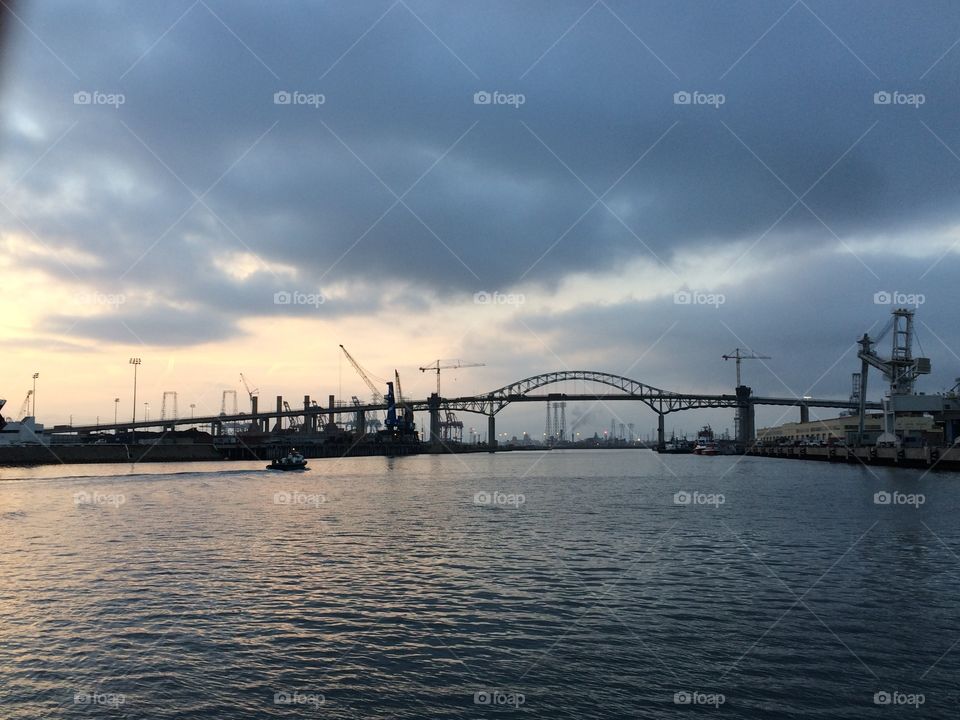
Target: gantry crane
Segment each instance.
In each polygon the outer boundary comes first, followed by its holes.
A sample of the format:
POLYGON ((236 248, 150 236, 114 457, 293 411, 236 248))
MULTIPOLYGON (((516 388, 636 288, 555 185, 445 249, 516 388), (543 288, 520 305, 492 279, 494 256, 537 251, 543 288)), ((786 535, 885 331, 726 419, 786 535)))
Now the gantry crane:
POLYGON ((434 371, 436 374, 436 392, 439 397, 440 394, 440 376, 441 370, 477 367, 485 366, 485 363, 466 363, 459 360, 445 360, 439 359, 427 365, 419 368, 420 372, 434 371))
POLYGON ((736 348, 734 354, 726 354, 721 357, 725 360, 736 359, 736 387, 741 387, 741 361, 745 359, 750 360, 758 360, 773 359, 769 356, 759 355, 751 352, 750 354, 742 354, 740 348, 736 348))

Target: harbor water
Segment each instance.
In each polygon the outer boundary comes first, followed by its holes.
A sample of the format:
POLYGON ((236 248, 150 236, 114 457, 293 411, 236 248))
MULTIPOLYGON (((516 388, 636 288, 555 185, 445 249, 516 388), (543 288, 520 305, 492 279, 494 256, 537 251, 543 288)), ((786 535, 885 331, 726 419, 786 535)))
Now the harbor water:
POLYGON ((306 473, 271 473, 260 463, 56 466, 0 469, 0 716, 8 720, 44 718, 500 718, 671 718, 682 712, 752 718, 956 717, 960 711, 960 474, 745 457, 660 456, 641 450, 597 450, 315 460, 306 473))

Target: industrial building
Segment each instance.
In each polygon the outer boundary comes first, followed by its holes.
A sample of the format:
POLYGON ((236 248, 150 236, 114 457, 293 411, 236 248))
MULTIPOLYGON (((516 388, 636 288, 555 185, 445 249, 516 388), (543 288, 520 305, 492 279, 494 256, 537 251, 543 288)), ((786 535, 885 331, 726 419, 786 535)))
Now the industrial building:
MULTIPOLYGON (((835 418, 805 422, 794 422, 768 428, 762 428, 757 430, 757 441, 766 444, 773 443, 834 442, 841 441, 850 445, 856 444, 859 431, 859 415, 849 415, 835 418)), ((896 434, 904 444, 943 444, 943 430, 933 417, 898 415, 895 422, 896 434)), ((866 415, 864 419, 864 443, 874 444, 884 430, 884 416, 880 413, 866 415)))

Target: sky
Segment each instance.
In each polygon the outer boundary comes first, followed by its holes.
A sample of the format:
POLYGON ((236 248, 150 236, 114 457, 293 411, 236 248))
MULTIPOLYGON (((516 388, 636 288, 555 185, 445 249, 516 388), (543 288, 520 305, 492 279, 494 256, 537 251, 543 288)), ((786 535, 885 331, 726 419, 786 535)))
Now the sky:
MULTIPOLYGON (((112 421, 116 396, 122 417, 132 414, 132 357, 140 357, 137 412, 159 413, 164 391, 177 391, 180 412, 219 412, 223 389, 237 390, 246 409, 241 371, 265 400, 365 396, 370 393, 339 353, 341 342, 376 377, 401 376, 405 395, 426 398, 436 378, 417 369, 441 357, 485 365, 443 374, 443 395, 477 394, 544 371, 579 369, 613 372, 669 391, 732 393, 735 369, 720 356, 739 347, 771 358, 744 363, 744 380, 756 394, 845 398, 857 366, 855 339, 882 328, 894 303, 916 307, 919 350, 934 363, 920 390, 942 392, 960 376, 960 325, 956 318, 960 223, 960 85, 960 7, 954 2, 591 0, 444 2, 423 0, 261 3, 243 0, 171 0, 165 3, 43 0, 12 5, 0 80, 0 268, 5 292, 0 330, 0 394, 14 416, 37 371, 37 416, 44 423, 112 421)), ((588 434, 608 428, 613 417, 648 433, 657 420, 642 404, 618 403, 567 408, 588 434)), ((543 433, 543 408, 523 405, 502 411, 499 431, 543 433)), ((733 429, 729 411, 670 416, 666 427, 693 432, 703 422, 733 429)), ((758 427, 796 419, 794 409, 759 408, 758 427)), ((486 431, 483 417, 466 415, 464 422, 486 431)))

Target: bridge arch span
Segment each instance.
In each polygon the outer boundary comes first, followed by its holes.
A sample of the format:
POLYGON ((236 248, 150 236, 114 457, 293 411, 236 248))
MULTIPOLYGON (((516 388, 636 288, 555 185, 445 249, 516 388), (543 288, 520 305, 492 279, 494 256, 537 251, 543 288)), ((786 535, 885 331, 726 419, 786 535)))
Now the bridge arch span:
POLYGON ((581 381, 598 383, 617 389, 623 393, 622 398, 640 401, 659 414, 700 407, 729 407, 733 397, 711 400, 699 397, 663 390, 624 376, 599 371, 581 370, 568 370, 544 373, 522 379, 492 391, 468 398, 446 398, 441 401, 448 409, 485 414, 492 417, 512 402, 524 401, 534 391, 545 386, 572 381, 581 381))

